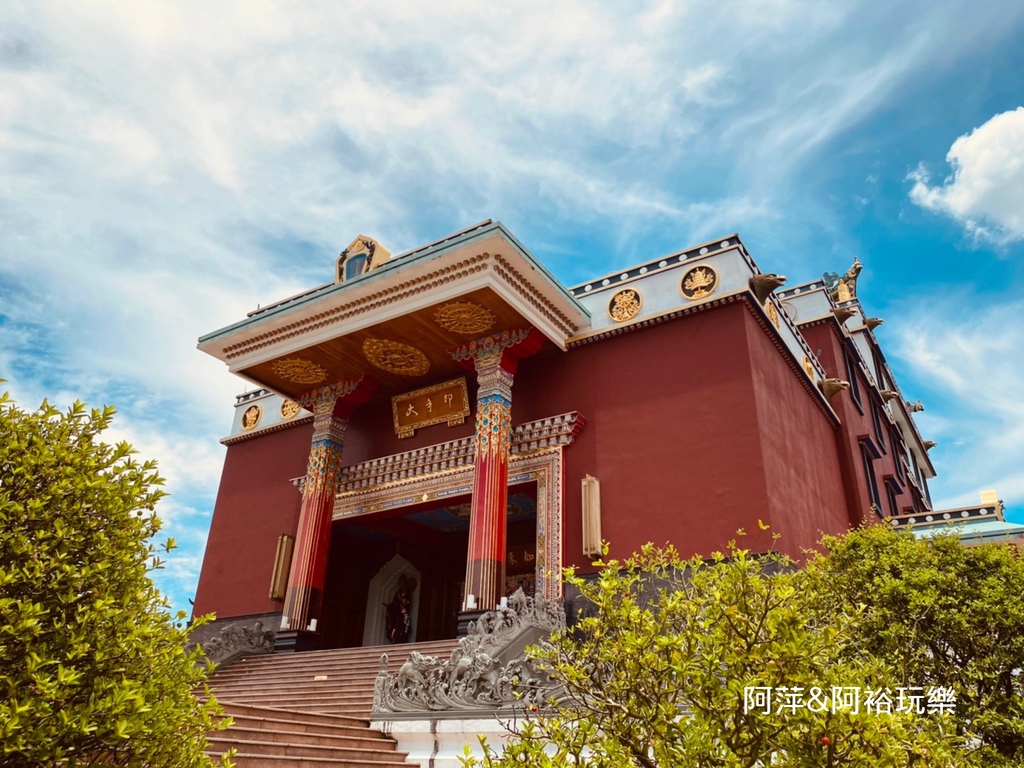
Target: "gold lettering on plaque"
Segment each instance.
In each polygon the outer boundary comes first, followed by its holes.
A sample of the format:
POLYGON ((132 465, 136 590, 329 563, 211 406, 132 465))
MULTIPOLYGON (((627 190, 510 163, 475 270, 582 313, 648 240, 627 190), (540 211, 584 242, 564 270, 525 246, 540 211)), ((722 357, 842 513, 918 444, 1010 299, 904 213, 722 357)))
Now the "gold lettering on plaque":
POLYGON ((464 377, 392 397, 392 408, 395 431, 399 438, 411 437, 417 429, 440 423, 446 423, 450 426, 462 424, 470 412, 466 381, 464 377))

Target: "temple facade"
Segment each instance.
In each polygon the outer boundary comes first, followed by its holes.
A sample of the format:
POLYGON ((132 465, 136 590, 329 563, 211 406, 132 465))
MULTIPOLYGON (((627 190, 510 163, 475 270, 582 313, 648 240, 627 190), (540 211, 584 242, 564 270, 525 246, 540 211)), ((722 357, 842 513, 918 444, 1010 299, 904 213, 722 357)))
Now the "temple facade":
MULTIPOLYGON (((338 257, 332 282, 250 313, 244 320, 200 338, 199 348, 255 387, 239 397, 193 611, 218 614, 208 633, 231 626, 270 629, 277 652, 444 640, 455 637, 480 613, 500 606, 516 591, 558 601, 566 566, 585 573, 605 540, 613 557, 627 556, 647 542, 673 543, 684 556, 712 554, 743 529, 753 551, 774 547, 799 559, 823 537, 872 520, 898 525, 934 516, 927 484, 935 471, 912 415, 922 407, 900 392, 875 333, 882 321, 867 314, 858 297, 859 261, 844 273, 790 287, 783 276, 763 272, 735 234, 566 288, 500 223, 488 221, 395 258, 372 238, 359 237, 338 257)), ((990 514, 1002 521, 997 500, 990 514)))

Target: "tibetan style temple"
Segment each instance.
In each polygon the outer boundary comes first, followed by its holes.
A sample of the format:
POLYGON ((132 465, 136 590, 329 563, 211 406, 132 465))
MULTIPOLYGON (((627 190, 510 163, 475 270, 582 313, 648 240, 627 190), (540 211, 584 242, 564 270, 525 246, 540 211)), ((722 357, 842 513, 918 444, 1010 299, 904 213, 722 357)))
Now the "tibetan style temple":
POLYGON ((875 332, 882 321, 866 314, 856 292, 861 266, 793 287, 781 276, 763 273, 735 234, 566 288, 500 223, 488 221, 397 257, 369 237, 359 237, 339 256, 332 282, 266 307, 201 339, 198 347, 255 387, 238 400, 194 609, 218 614, 213 627, 255 627, 262 641, 280 652, 450 640, 483 612, 501 606, 517 590, 556 602, 562 595, 562 569, 572 565, 584 573, 605 540, 613 557, 627 556, 647 542, 672 542, 684 556, 709 555, 745 528, 750 549, 769 548, 772 532, 782 535, 776 547, 796 557, 822 538, 868 521, 993 523, 1006 534, 997 498, 967 510, 932 511, 928 488, 934 469, 912 416, 921 406, 906 399, 895 381, 875 332))

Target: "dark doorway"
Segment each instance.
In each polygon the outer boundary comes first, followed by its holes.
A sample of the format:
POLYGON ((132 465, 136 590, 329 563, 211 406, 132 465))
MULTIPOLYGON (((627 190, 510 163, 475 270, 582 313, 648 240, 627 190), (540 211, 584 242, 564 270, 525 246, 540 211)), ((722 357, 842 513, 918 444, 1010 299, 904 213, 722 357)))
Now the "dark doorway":
MULTIPOLYGON (((465 495, 334 521, 325 592, 322 648, 332 648, 387 644, 395 623, 388 618, 400 615, 400 607, 405 604, 411 624, 407 639, 398 631, 397 637, 411 642, 455 638, 462 601, 466 567, 471 496, 465 495)), ((536 569, 536 483, 526 483, 509 489, 506 592, 510 594, 520 587, 532 595, 536 569)))

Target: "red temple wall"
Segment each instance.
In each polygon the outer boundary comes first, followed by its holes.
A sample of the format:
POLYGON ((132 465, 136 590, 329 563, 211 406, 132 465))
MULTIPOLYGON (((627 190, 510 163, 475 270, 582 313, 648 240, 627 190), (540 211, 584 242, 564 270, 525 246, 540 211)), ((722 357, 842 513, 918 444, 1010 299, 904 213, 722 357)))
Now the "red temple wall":
MULTIPOLYGON (((626 556, 647 542, 673 542, 685 557, 721 550, 741 527, 749 533, 743 545, 761 551, 771 546, 770 534, 758 530, 757 519, 772 523, 774 513, 786 517, 795 503, 799 512, 782 547, 797 554, 800 546, 816 541, 818 527, 834 528, 834 520, 815 507, 843 496, 831 427, 742 303, 736 303, 557 354, 522 362, 513 390, 513 421, 519 423, 578 409, 589 421, 573 445, 565 450, 564 561, 588 569, 589 559, 582 554, 581 481, 588 472, 601 480, 602 536, 611 543, 610 556, 626 556), (826 441, 824 451, 819 445, 794 448, 805 461, 785 471, 798 490, 784 489, 785 482, 767 477, 762 442, 766 436, 774 442, 826 441), (769 425, 763 403, 777 392, 783 402, 769 425), (768 365, 775 373, 755 378, 754 367, 768 365)), ((768 460, 785 468, 789 453, 771 453, 768 460)))
MULTIPOLYGON (((871 395, 871 386, 858 366, 855 371, 859 386, 861 409, 855 404, 851 391, 842 392, 833 397, 832 405, 842 421, 836 440, 843 468, 844 484, 850 524, 873 523, 879 519, 870 514, 871 501, 868 490, 867 477, 861 454, 861 437, 867 437, 878 445, 871 413, 871 408, 877 408, 885 439, 880 458, 872 463, 880 500, 880 509, 887 517, 890 512, 884 481, 886 477, 896 477, 897 452, 894 448, 887 415, 871 395)), ((831 323, 823 323, 801 329, 811 348, 819 351, 818 357, 828 376, 848 380, 849 376, 843 354, 843 345, 831 323)), ((900 513, 905 507, 913 505, 909 483, 903 483, 904 489, 897 497, 900 513)))
POLYGON ((295 535, 302 496, 290 480, 305 475, 313 427, 308 423, 228 446, 193 610, 194 616, 216 611, 218 617, 240 616, 281 611, 282 602, 268 599, 278 540, 282 534, 295 535))
POLYGON ((781 535, 775 548, 799 559, 803 551, 817 546, 823 534, 839 533, 848 527, 847 506, 843 485, 841 464, 835 440, 836 429, 819 408, 817 399, 804 388, 801 374, 794 372, 751 314, 747 312, 747 336, 758 416, 758 436, 768 491, 768 516, 773 532, 781 535))

